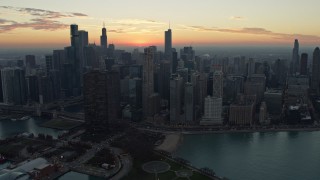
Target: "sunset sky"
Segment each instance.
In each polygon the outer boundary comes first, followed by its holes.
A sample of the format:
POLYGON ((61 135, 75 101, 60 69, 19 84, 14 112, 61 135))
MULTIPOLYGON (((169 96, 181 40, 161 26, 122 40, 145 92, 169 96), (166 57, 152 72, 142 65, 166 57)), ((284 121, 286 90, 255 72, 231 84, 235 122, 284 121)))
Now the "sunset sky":
POLYGON ((294 39, 298 38, 301 43, 307 45, 320 45, 320 31, 319 14, 320 0, 314 0, 200 0, 196 1, 164 0, 159 1, 151 0, 92 0, 88 1, 80 0, 56 0, 52 1, 38 0, 1 0, 0 9, 0 47, 53 47, 69 45, 69 25, 74 23, 79 25, 79 29, 88 31, 90 43, 96 42, 98 44, 103 22, 106 23, 108 34, 108 43, 125 46, 163 45, 164 37, 164 32, 167 28, 170 20, 173 33, 173 45, 292 45, 294 39))

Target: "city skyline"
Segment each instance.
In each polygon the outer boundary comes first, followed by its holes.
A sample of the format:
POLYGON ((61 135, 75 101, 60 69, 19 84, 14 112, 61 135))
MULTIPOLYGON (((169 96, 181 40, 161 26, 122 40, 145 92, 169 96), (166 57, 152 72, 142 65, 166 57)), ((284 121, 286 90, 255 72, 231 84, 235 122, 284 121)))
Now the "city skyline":
POLYGON ((156 3, 145 1, 133 2, 125 0, 114 2, 103 1, 85 2, 67 1, 43 2, 35 0, 29 0, 27 6, 25 2, 4 0, 1 7, 0 18, 0 47, 19 47, 23 46, 34 47, 47 47, 68 45, 69 40, 68 33, 69 24, 78 24, 80 28, 89 32, 89 42, 99 44, 103 22, 106 23, 108 42, 123 46, 135 46, 164 45, 163 32, 169 28, 169 20, 171 24, 173 45, 291 45, 293 39, 298 39, 304 45, 316 45, 320 43, 320 38, 317 33, 320 26, 312 21, 316 14, 319 2, 314 0, 308 0, 308 2, 294 2, 286 0, 280 2, 274 1, 257 2, 250 0, 239 2, 231 0, 223 2, 213 1, 202 3, 184 2, 186 3, 163 1, 156 3), (309 13, 299 13, 302 8, 309 13))

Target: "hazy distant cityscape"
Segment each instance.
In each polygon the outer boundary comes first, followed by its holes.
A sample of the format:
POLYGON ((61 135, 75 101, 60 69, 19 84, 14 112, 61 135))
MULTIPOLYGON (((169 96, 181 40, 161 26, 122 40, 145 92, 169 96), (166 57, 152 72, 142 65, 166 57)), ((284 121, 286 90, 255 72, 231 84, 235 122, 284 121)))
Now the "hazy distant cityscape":
MULTIPOLYGON (((181 27, 194 31, 259 35, 262 40, 256 45, 236 43, 232 44, 210 44, 195 42, 185 43, 189 38, 176 44, 175 37, 182 38, 169 21, 167 29, 161 30, 161 42, 137 43, 133 45, 123 43, 126 37, 120 40, 119 47, 116 41, 111 40, 116 33, 125 34, 126 30, 103 22, 99 28, 100 36, 92 38, 89 29, 93 27, 74 24, 65 24, 52 20, 58 18, 89 18, 86 14, 71 12, 59 12, 39 9, 8 6, 0 6, 3 10, 23 13, 43 19, 31 19, 31 24, 0 18, 0 33, 6 33, 19 28, 31 28, 35 31, 44 28, 52 32, 61 28, 68 28, 69 42, 64 46, 47 43, 40 47, 20 45, 6 47, 1 43, 0 56, 0 180, 29 179, 107 179, 142 180, 195 179, 199 180, 254 179, 308 179, 312 180, 320 178, 318 153, 320 133, 320 49, 312 43, 302 43, 317 41, 320 37, 310 35, 278 33, 261 28, 228 29, 177 24, 177 31, 181 33, 181 27), (275 43, 267 42, 263 45, 263 38, 268 35, 274 37, 275 43), (279 39, 292 38, 290 46, 280 43, 279 39)), ((152 20, 146 20, 142 23, 152 24, 151 30, 145 29, 146 35, 163 23, 152 20)), ((120 21, 123 26, 141 25, 134 19, 132 24, 120 21)), ((246 17, 230 16, 230 20, 243 21, 246 17)))

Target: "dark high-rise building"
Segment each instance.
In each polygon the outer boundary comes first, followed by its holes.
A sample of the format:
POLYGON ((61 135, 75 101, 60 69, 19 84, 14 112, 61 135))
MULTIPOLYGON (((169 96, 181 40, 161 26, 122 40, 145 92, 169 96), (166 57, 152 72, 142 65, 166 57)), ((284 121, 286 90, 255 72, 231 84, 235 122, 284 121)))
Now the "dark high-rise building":
POLYGON ((107 95, 108 117, 109 122, 115 121, 119 118, 120 114, 120 91, 120 76, 118 72, 114 71, 107 71, 106 74, 106 81, 107 85, 106 87, 107 91, 107 95))
POLYGON ((320 50, 318 46, 314 51, 313 53, 313 57, 312 72, 312 80, 311 85, 313 90, 319 95, 320 91, 320 50))
POLYGON ((62 74, 61 79, 61 86, 62 96, 65 97, 69 97, 73 95, 73 77, 72 70, 73 72, 72 64, 68 63, 67 63, 63 65, 63 70, 61 74, 62 74))
POLYGON ((301 56, 300 69, 300 74, 303 75, 307 75, 308 67, 308 55, 307 53, 303 53, 301 56))
POLYGON ((84 63, 84 67, 90 67, 94 69, 98 69, 99 67, 99 58, 100 54, 99 52, 99 48, 95 45, 90 44, 89 46, 84 47, 84 55, 85 59, 84 63))
POLYGON ((100 43, 101 47, 107 48, 107 31, 105 27, 105 24, 102 29, 102 35, 100 37, 100 43))
POLYGON ((145 117, 148 117, 153 115, 153 112, 151 112, 150 105, 150 98, 154 93, 154 61, 156 50, 157 49, 153 47, 149 47, 144 49, 144 54, 143 73, 143 112, 145 117))
POLYGON ((82 90, 81 86, 82 82, 82 69, 80 57, 80 40, 79 36, 78 25, 74 24, 70 26, 71 42, 71 46, 69 47, 65 47, 65 53, 66 63, 71 65, 71 69, 72 77, 70 81, 72 87, 72 91, 70 95, 68 96, 77 96, 81 95, 81 90, 82 90))
POLYGON ((299 64, 299 43, 297 39, 295 39, 293 51, 292 56, 292 74, 296 74, 294 73, 299 72, 300 69, 298 68, 300 67, 299 64))
POLYGON ((17 68, 15 70, 14 68, 13 85, 13 100, 15 105, 22 105, 26 104, 27 100, 26 96, 27 94, 26 90, 25 72, 23 69, 17 68))
POLYGON ((172 33, 170 27, 169 28, 166 32, 165 30, 165 57, 167 61, 168 59, 171 63, 172 57, 172 33))
POLYGON ((108 123, 112 121, 116 121, 119 117, 120 113, 120 78, 119 73, 114 71, 106 72, 101 72, 97 70, 92 70, 84 75, 84 98, 85 118, 86 122, 94 126, 99 126, 103 128, 108 128, 108 123))
POLYGON ((79 35, 79 52, 80 68, 81 78, 83 73, 83 69, 85 66, 85 61, 84 48, 89 45, 88 36, 88 32, 86 31, 80 30, 82 31, 78 31, 79 35))
POLYGON ((159 80, 159 91, 161 98, 169 101, 170 97, 170 62, 168 61, 162 61, 160 65, 159 80))
POLYGON ((3 102, 3 93, 2 84, 1 71, 0 73, 0 102, 3 102))
POLYGON ((39 100, 40 104, 49 103, 55 100, 54 95, 54 90, 53 83, 50 76, 43 76, 39 77, 39 100))
POLYGON ((184 94, 183 91, 183 78, 182 78, 177 75, 172 75, 170 82, 170 123, 173 124, 179 124, 181 121, 182 103, 182 98, 183 98, 182 94, 184 94))
POLYGON ((62 70, 63 66, 63 65, 65 62, 65 54, 64 50, 54 50, 53 53, 53 65, 54 69, 59 71, 62 70))
POLYGON ((25 59, 26 63, 25 62, 26 66, 26 67, 35 68, 36 64, 35 56, 33 55, 26 55, 25 59))
POLYGON ((54 69, 53 66, 53 56, 51 55, 47 55, 45 56, 46 66, 46 71, 47 77, 49 75, 50 71, 54 69))
POLYGON ((23 68, 24 64, 24 61, 22 60, 17 60, 17 67, 23 68))
POLYGON ((28 95, 27 93, 28 100, 30 100, 34 102, 39 102, 39 84, 38 77, 35 75, 31 75, 33 76, 27 76, 26 79, 27 89, 28 95))
POLYGON ((78 25, 74 24, 72 24, 71 26, 70 24, 70 28, 71 42, 71 46, 74 47, 78 47, 79 45, 79 38, 78 25))
POLYGON ((1 69, 2 89, 3 97, 3 102, 6 104, 13 104, 14 100, 13 80, 14 74, 14 69, 12 68, 5 68, 1 69))
POLYGON ((195 91, 193 84, 191 83, 186 83, 185 86, 185 93, 184 97, 185 97, 184 101, 184 105, 185 113, 184 111, 185 117, 185 121, 184 123, 188 124, 192 124, 194 122, 195 118, 195 100, 194 96, 195 94, 194 89, 195 91))
POLYGON ((184 48, 180 50, 180 57, 183 61, 194 60, 195 56, 195 52, 191 46, 189 47, 184 47, 184 48))
POLYGON ((177 71, 178 65, 178 53, 175 51, 173 51, 172 54, 172 72, 174 75, 177 71))
POLYGON ((125 52, 121 54, 121 57, 123 64, 130 65, 128 64, 132 64, 132 58, 131 53, 127 52, 125 52))
POLYGON ((94 70, 84 74, 84 88, 83 92, 84 96, 84 102, 85 120, 88 125, 99 128, 103 129, 107 129, 108 127, 109 122, 108 115, 108 95, 107 86, 108 86, 106 73, 104 72, 99 72, 98 70, 94 70))

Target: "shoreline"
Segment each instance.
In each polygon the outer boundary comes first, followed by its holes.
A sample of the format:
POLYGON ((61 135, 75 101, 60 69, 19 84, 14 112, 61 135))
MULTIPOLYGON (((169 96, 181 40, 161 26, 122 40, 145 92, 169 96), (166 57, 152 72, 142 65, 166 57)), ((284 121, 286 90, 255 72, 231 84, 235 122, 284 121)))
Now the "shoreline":
POLYGON ((232 133, 250 133, 267 132, 309 132, 320 131, 320 128, 302 128, 288 129, 282 128, 284 129, 266 129, 248 130, 230 130, 212 131, 185 131, 179 132, 185 135, 193 135, 210 134, 215 134, 232 133))
POLYGON ((181 143, 183 139, 183 134, 181 133, 167 133, 166 132, 164 141, 158 146, 154 149, 157 150, 165 151, 171 153, 172 153, 178 149, 178 147, 181 143))
POLYGON ((231 133, 246 133, 265 132, 307 132, 320 131, 320 127, 309 127, 307 128, 286 128, 266 129, 253 129, 233 130, 191 130, 193 129, 187 130, 183 130, 179 129, 175 130, 163 130, 148 128, 136 128, 140 130, 153 132, 162 133, 166 135, 169 134, 176 134, 189 135, 212 134, 231 133))

